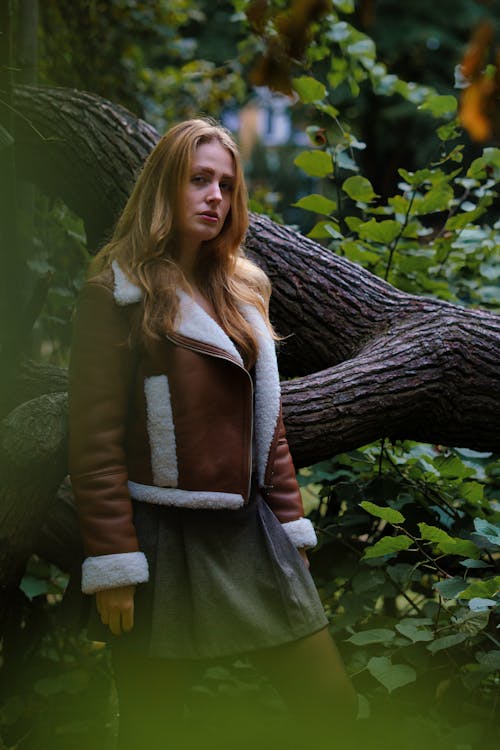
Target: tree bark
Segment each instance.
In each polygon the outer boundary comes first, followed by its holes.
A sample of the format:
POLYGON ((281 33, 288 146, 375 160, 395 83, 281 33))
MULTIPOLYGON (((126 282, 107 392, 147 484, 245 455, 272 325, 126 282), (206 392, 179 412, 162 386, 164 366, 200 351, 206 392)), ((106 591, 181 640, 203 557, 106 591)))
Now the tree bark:
MULTIPOLYGON (((307 465, 382 437, 401 438, 494 451, 500 448, 500 318, 491 312, 467 309, 441 301, 402 293, 363 269, 284 226, 254 214, 246 241, 247 253, 267 271, 272 283, 271 318, 282 337, 279 368, 288 380, 283 383, 283 404, 290 446, 297 466, 307 465)), ((155 130, 125 110, 90 94, 71 90, 18 87, 15 93, 16 133, 23 133, 16 145, 18 169, 50 194, 60 196, 84 219, 91 247, 95 248, 107 234, 124 203, 134 176, 158 138, 155 130)), ((30 513, 45 507, 66 470, 62 456, 66 401, 61 397, 45 397, 27 380, 28 395, 40 397, 18 408, 38 411, 37 431, 29 443, 32 461, 51 466, 52 476, 39 486, 36 500, 31 488, 26 489, 30 513)), ((11 485, 0 502, 13 508, 11 485)), ((15 423, 8 417, 7 428, 15 431, 15 423)), ((16 462, 17 471, 26 471, 16 462)))
POLYGON ((289 441, 298 467, 385 437, 496 451, 500 450, 500 317, 489 311, 467 309, 439 300, 411 295, 400 291, 356 265, 289 229, 254 215, 246 244, 249 254, 265 269, 273 284, 272 319, 283 337, 280 372, 297 378, 282 384, 284 411, 289 441))

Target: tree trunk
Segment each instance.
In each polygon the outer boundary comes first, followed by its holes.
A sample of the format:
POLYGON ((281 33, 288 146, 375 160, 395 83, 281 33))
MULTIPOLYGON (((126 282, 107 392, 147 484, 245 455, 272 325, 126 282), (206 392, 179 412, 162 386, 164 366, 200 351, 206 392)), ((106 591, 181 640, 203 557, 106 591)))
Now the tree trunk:
MULTIPOLYGON (((361 268, 286 227, 259 216, 253 216, 246 243, 249 255, 267 271, 272 283, 271 317, 282 337, 280 365, 283 376, 295 378, 283 383, 284 410, 290 446, 298 467, 387 436, 495 451, 500 448, 500 317, 486 311, 465 309, 445 302, 403 293, 361 268)), ((91 94, 60 89, 17 88, 15 95, 16 132, 22 132, 22 142, 17 141, 17 162, 22 173, 52 195, 59 195, 84 219, 91 246, 95 248, 106 235, 124 203, 135 174, 158 139, 156 131, 129 112, 91 94)), ((28 394, 39 397, 21 407, 25 420, 30 412, 37 413, 36 433, 29 440, 29 457, 42 470, 24 486, 23 505, 13 482, 6 485, 0 507, 3 513, 23 514, 26 523, 44 508, 65 472, 63 453, 66 402, 62 396, 40 396, 40 390, 24 378, 28 394), (44 482, 42 466, 51 467, 44 482)), ((11 453, 10 475, 32 473, 11 453)), ((14 441, 17 419, 10 417, 3 423, 14 441)), ((13 538, 21 523, 11 521, 13 538)), ((14 401, 22 399, 22 387, 14 401)), ((18 540, 10 545, 14 554, 18 540)))
POLYGON ((297 465, 301 466, 384 437, 415 440, 498 452, 500 443, 500 317, 488 311, 467 309, 445 302, 404 293, 352 263, 287 228, 276 225, 267 218, 254 216, 246 244, 249 254, 265 268, 273 284, 272 319, 284 338, 280 366, 282 373, 299 378, 283 383, 284 412, 289 440, 297 465))

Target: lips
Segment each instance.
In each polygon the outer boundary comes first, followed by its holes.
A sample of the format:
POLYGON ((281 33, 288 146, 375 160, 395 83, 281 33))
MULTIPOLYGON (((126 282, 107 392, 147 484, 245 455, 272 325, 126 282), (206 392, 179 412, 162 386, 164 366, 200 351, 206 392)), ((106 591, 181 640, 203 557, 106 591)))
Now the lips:
POLYGON ((219 217, 217 213, 212 211, 203 211, 205 212, 200 212, 198 215, 201 219, 211 223, 214 223, 218 221, 219 217))

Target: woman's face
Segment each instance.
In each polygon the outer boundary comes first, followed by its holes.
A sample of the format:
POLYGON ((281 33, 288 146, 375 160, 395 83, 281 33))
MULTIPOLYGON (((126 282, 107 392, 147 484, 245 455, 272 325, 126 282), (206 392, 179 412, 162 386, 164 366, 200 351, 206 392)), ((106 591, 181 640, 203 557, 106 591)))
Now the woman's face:
POLYGON ((232 155, 217 139, 199 145, 193 156, 187 183, 180 197, 176 226, 181 235, 182 242, 199 246, 202 242, 214 239, 220 232, 231 207, 232 192, 235 182, 235 173, 232 155))

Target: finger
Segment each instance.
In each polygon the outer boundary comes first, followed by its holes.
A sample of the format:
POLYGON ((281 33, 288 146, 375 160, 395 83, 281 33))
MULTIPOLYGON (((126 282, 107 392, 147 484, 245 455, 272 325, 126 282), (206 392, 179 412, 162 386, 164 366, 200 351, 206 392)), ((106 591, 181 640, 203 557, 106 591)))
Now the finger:
POLYGON ((112 609, 109 615, 108 625, 110 630, 112 634, 117 636, 121 635, 122 630, 121 629, 121 613, 119 609, 112 609))
POLYGON ((134 604, 133 599, 129 605, 122 612, 122 628, 124 632, 129 632, 133 629, 134 621, 134 604))
POLYGON ((105 598, 101 596, 100 598, 99 596, 98 611, 100 616, 101 622, 105 625, 107 625, 109 621, 109 610, 106 604, 105 598))

